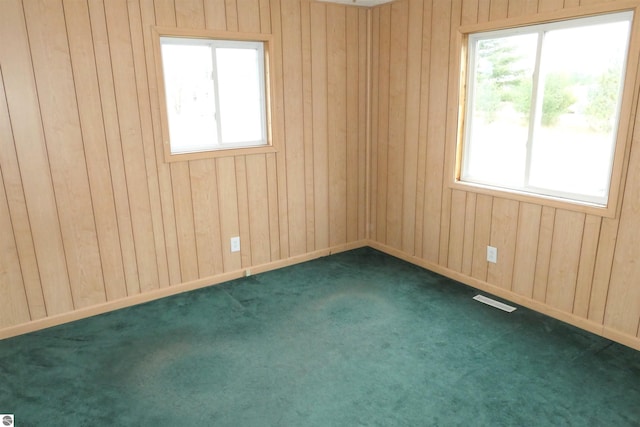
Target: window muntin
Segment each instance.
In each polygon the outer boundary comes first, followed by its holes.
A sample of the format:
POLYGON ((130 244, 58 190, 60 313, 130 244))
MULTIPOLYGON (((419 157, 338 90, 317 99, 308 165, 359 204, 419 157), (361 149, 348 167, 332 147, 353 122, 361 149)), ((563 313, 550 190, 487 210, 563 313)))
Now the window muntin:
POLYGON ((511 29, 471 34, 468 38, 468 71, 465 125, 459 181, 601 206, 607 205, 630 32, 632 12, 623 12, 511 29))
POLYGON ((162 36, 160 40, 169 136, 170 154, 179 154, 268 145, 267 133, 264 56, 264 43, 257 41, 236 41, 162 36))

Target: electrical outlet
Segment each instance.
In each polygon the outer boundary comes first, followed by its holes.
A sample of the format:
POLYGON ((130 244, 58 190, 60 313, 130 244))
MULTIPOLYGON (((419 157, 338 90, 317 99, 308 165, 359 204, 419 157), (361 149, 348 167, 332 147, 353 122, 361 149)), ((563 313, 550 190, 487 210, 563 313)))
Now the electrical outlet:
POLYGON ((232 237, 230 240, 230 244, 231 252, 239 252, 240 250, 240 237, 232 237))
POLYGON ((497 263, 497 247, 487 246, 487 261, 493 263, 497 263))

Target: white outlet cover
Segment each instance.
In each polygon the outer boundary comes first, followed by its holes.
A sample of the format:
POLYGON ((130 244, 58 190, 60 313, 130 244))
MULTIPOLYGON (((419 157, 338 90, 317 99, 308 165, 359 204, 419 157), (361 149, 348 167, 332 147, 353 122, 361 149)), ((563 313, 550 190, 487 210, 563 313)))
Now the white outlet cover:
POLYGON ((487 261, 493 263, 497 263, 497 248, 491 246, 487 246, 487 261))
POLYGON ((232 252, 236 252, 240 251, 240 237, 232 237, 230 240, 231 253, 232 252))

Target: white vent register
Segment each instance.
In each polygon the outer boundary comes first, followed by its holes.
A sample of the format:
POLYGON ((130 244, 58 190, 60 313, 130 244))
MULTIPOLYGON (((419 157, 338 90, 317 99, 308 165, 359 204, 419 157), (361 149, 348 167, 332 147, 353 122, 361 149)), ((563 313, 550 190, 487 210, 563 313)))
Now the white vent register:
POLYGON ((516 307, 511 306, 484 296, 482 295, 476 295, 476 296, 472 298, 477 301, 481 302, 487 305, 497 308, 506 312, 510 313, 516 310, 516 307))

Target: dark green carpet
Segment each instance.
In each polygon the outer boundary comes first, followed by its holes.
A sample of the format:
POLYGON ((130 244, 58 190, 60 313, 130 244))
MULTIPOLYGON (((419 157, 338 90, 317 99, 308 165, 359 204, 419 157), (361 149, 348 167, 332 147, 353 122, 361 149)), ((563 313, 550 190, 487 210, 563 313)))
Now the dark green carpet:
POLYGON ((346 426, 368 425, 561 426, 637 426, 640 419, 640 353, 524 309, 508 314, 471 300, 475 290, 375 251, 365 248, 91 318, 0 342, 0 413, 15 413, 17 426, 90 426, 113 425, 142 426, 346 426))

